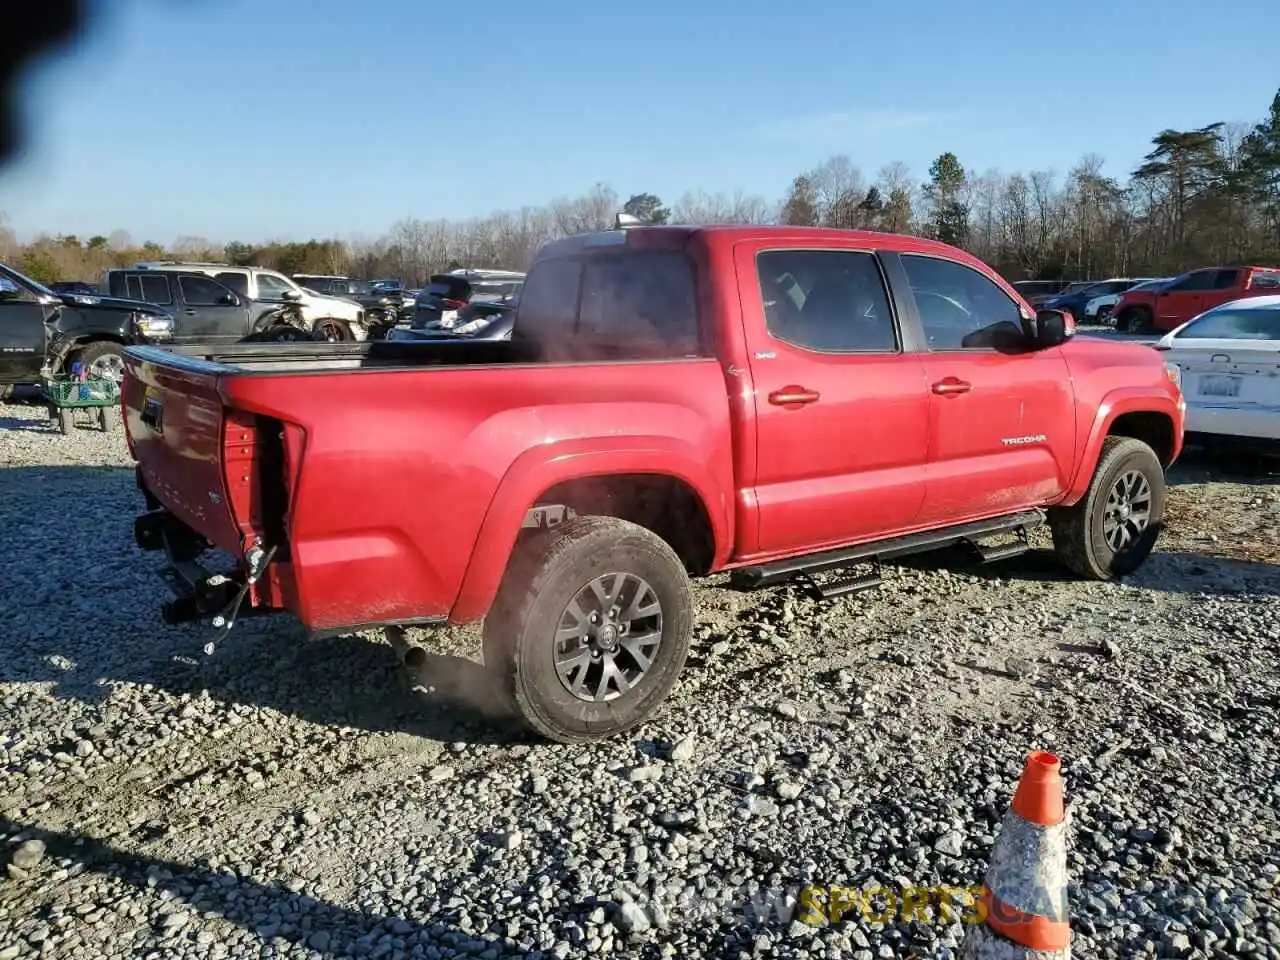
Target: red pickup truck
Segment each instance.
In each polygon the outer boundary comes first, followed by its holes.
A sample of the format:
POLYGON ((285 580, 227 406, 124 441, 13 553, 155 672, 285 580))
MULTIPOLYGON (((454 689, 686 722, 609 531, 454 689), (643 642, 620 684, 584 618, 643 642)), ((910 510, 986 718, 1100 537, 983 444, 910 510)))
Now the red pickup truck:
POLYGON ((1185 403, 1160 354, 1145 346, 1076 338, 1063 313, 1031 310, 1004 280, 965 252, 920 238, 813 228, 623 226, 547 244, 528 273, 509 342, 236 345, 202 354, 192 349, 129 348, 123 398, 128 438, 148 510, 134 526, 139 546, 168 551, 171 620, 233 619, 242 599, 246 612, 288 610, 316 632, 484 621, 484 652, 526 724, 551 739, 576 743, 620 733, 647 718, 667 695, 685 663, 693 622, 690 577, 728 570, 743 589, 803 576, 825 597, 869 586, 875 577, 832 573, 939 546, 969 543, 991 559, 1025 550, 1026 531, 1047 520, 1062 560, 1081 576, 1106 579, 1133 571, 1147 558, 1162 524, 1165 469, 1181 452, 1185 403), (234 554, 235 568, 210 571, 200 560, 209 546, 234 554))
POLYGON ((1176 277, 1162 286, 1133 290, 1123 295, 1113 310, 1117 331, 1137 333, 1168 332, 1211 308, 1238 299, 1254 296, 1280 293, 1280 268, 1241 266, 1235 267, 1197 269, 1176 277))

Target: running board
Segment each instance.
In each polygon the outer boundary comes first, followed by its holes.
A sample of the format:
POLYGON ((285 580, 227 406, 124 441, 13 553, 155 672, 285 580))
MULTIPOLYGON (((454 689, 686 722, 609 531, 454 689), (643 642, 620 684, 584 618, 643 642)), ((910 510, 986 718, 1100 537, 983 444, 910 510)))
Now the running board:
MULTIPOLYGON (((1043 524, 1045 517, 1041 510, 1033 510, 1020 513, 879 541, 740 568, 731 572, 730 583, 737 589, 751 590, 783 583, 799 575, 821 572, 872 559, 879 561, 911 555, 961 543, 973 543, 982 538, 1010 533, 1019 533, 1018 553, 1025 550, 1025 531, 1043 524)), ((984 557, 1009 548, 997 547, 984 552, 984 557)), ((863 581, 859 580, 829 584, 831 588, 863 581)), ((851 587, 846 593, 867 587, 851 587)), ((998 559, 1015 554, 1009 553, 994 557, 998 559)))

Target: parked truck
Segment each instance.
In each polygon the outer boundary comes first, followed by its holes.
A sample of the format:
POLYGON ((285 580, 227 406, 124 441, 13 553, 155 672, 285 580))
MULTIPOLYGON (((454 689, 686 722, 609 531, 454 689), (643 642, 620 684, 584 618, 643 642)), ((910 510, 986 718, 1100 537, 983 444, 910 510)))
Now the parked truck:
POLYGON ((1122 295, 1113 308, 1117 331, 1143 334, 1171 331, 1207 310, 1234 300, 1255 296, 1274 294, 1280 290, 1280 267, 1239 266, 1235 267, 1197 269, 1181 275, 1162 285, 1130 290, 1122 295))
POLYGON ((570 237, 542 248, 522 290, 510 341, 430 343, 296 344, 199 352, 131 347, 123 396, 127 433, 146 507, 134 528, 141 548, 166 551, 176 596, 165 607, 172 621, 286 610, 319 633, 484 621, 484 655, 525 723, 551 740, 579 742, 615 735, 647 719, 667 696, 686 662, 694 616, 690 578, 725 571, 744 590, 803 576, 825 597, 873 586, 878 561, 946 545, 969 544, 989 560, 1025 551, 1027 531, 1047 521, 1059 556, 1079 576, 1102 579, 1128 575, 1147 559, 1162 526, 1166 469, 1181 452, 1185 408, 1174 371, 1149 346, 1077 338, 1062 312, 1035 312, 989 267, 958 249, 920 238, 814 228, 641 226, 570 237), (233 553, 235 567, 210 570, 203 554, 213 546, 233 553))

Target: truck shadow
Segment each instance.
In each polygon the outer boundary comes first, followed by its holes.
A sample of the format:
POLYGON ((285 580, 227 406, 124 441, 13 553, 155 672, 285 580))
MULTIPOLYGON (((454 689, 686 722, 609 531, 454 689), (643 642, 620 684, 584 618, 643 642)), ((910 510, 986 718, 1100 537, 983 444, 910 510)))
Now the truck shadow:
POLYGON ((0 684, 49 684, 53 696, 95 704, 108 700, 116 683, 153 686, 174 695, 207 695, 228 705, 250 705, 283 712, 323 725, 408 734, 445 742, 508 743, 525 736, 504 722, 504 701, 481 664, 433 646, 417 675, 409 678, 389 644, 371 636, 353 635, 313 640, 293 618, 278 616, 242 620, 211 657, 201 651, 214 632, 206 625, 169 626, 160 619, 160 604, 168 595, 153 555, 141 553, 132 542, 132 522, 142 505, 131 468, 113 466, 0 467, 0 528, 5 530, 5 550, 13 562, 0 607, 0 684))
MULTIPOLYGON (((333 904, 275 883, 262 883, 228 871, 214 870, 201 863, 185 864, 131 852, 88 836, 52 830, 0 817, 0 834, 13 842, 37 839, 46 845, 46 861, 36 867, 31 886, 41 884, 40 874, 53 869, 48 860, 66 860, 84 869, 78 876, 59 883, 65 889, 102 876, 134 888, 157 906, 166 899, 166 913, 186 912, 189 923, 144 934, 132 943, 134 954, 170 955, 203 949, 197 946, 197 932, 218 929, 197 915, 213 913, 254 935, 264 947, 282 940, 312 956, 335 957, 372 954, 380 941, 398 940, 403 946, 396 955, 422 955, 427 946, 461 950, 468 955, 528 956, 529 951, 486 934, 467 934, 446 916, 418 920, 333 904), (263 927, 265 916, 297 918, 298 923, 276 923, 268 933, 263 927)), ((25 880, 11 880, 7 897, 17 897, 25 880)))

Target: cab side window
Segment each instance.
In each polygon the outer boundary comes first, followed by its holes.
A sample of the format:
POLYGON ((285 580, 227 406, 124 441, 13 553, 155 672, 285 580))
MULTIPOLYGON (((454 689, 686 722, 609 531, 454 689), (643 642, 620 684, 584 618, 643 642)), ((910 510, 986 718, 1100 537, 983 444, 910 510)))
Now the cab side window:
POLYGON ((757 257, 757 272, 768 333, 776 339, 798 347, 823 353, 896 352, 900 345, 887 291, 875 256, 861 251, 791 250, 762 251, 757 257))
POLYGON ((1195 292, 1206 291, 1213 288, 1218 272, 1214 270, 1201 270, 1190 273, 1166 287, 1163 293, 1178 292, 1195 292))
POLYGON ((1023 335, 1022 317, 1019 305, 988 277, 964 264, 932 256, 905 254, 900 258, 907 274, 929 348, 934 351, 946 351, 996 348, 1003 342, 1020 339, 1023 335))

